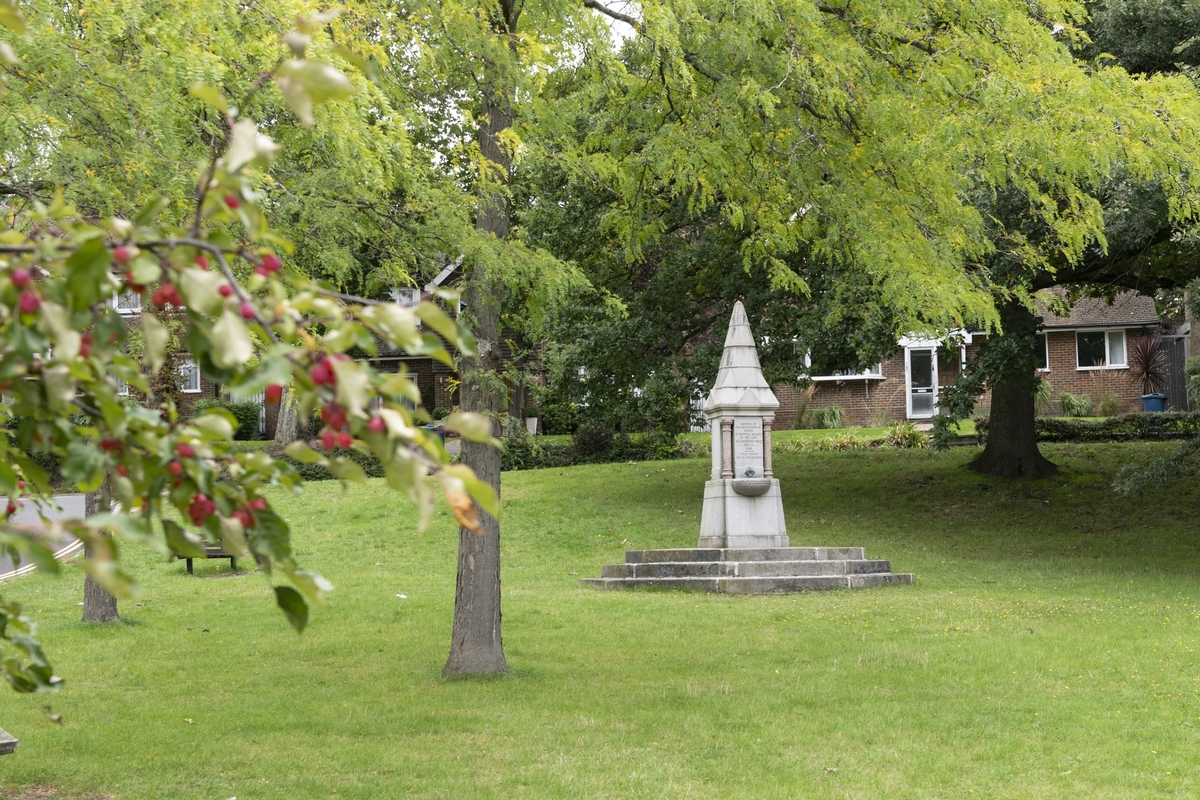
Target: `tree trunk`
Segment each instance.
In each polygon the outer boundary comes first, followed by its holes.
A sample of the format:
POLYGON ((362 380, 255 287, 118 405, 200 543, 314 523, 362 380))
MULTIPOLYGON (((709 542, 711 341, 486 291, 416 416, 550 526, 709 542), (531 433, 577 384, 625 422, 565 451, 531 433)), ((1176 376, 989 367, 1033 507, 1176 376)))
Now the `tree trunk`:
MULTIPOLYGON (((119 620, 119 616, 116 598, 106 590, 89 575, 85 575, 83 622, 110 622, 119 620)), ((85 516, 90 517, 98 513, 107 513, 110 509, 109 487, 106 481, 99 490, 87 493, 85 500, 85 516)), ((85 543, 85 559, 91 559, 93 555, 93 548, 85 543)))
POLYGON ((284 394, 280 401, 274 441, 275 446, 283 447, 304 437, 306 426, 302 425, 294 393, 289 388, 284 394))
MULTIPOLYGON (((500 522, 480 509, 481 533, 460 529, 452 642, 443 675, 458 676, 504 673, 509 670, 504 656, 501 631, 500 558, 500 522)), ((463 410, 487 415, 495 424, 507 394, 501 377, 500 312, 504 287, 483 264, 476 263, 468 276, 466 306, 474 326, 478 358, 462 360, 461 402, 463 410)), ((501 146, 499 136, 512 125, 511 93, 486 85, 482 96, 479 140, 482 156, 500 168, 502 187, 487 189, 481 197, 476 226, 499 239, 509 238, 509 211, 504 191, 511 174, 511 157, 501 146)), ((489 445, 463 441, 461 460, 500 495, 501 452, 489 445)), ((501 18, 493 21, 497 34, 511 37, 515 30, 517 13, 511 3, 501 3, 501 18)))
POLYGON ((1038 318, 1020 303, 1008 302, 1000 310, 1004 335, 983 345, 994 349, 990 354, 981 353, 981 361, 986 355, 992 366, 991 406, 984 451, 967 466, 980 474, 1002 477, 1038 478, 1057 473, 1057 467, 1043 456, 1038 449, 1035 422, 1036 360, 1034 356, 1038 318))

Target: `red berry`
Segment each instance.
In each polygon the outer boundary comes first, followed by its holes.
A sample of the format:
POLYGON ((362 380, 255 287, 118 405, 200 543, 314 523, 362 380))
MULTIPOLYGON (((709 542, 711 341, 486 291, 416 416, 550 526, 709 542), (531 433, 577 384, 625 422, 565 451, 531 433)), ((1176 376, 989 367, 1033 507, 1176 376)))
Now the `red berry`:
POLYGON ((368 423, 368 429, 375 433, 383 433, 386 429, 386 423, 382 417, 376 416, 370 419, 368 423))
POLYGON ((261 498, 256 498, 250 502, 249 507, 253 510, 258 511, 265 510, 267 506, 265 499, 261 498))
POLYGON ((122 265, 128 263, 132 257, 132 252, 126 247, 122 245, 115 248, 112 254, 113 260, 122 265))
POLYGON ((338 446, 344 449, 349 449, 353 444, 354 439, 349 433, 344 431, 338 434, 338 446))
POLYGON ((327 429, 322 432, 321 436, 322 446, 327 450, 332 450, 335 448, 337 441, 337 435, 331 430, 327 429))
POLYGON ((121 450, 121 443, 117 440, 110 437, 106 437, 100 441, 99 445, 100 449, 106 452, 113 452, 121 450))
POLYGON ((194 458, 196 454, 194 448, 188 443, 181 442, 176 444, 175 449, 176 453, 182 458, 194 458))
POLYGON ((18 305, 19 311, 26 314, 36 312, 40 306, 41 300, 31 289, 24 289, 19 296, 18 305))
POLYGON ((173 461, 168 464, 168 470, 170 474, 177 477, 181 475, 183 471, 183 465, 177 461, 173 461))
POLYGON ((19 490, 24 491, 26 487, 26 482, 23 480, 18 480, 17 485, 19 490))
POLYGON ((319 386, 332 384, 336 382, 336 375, 332 367, 331 361, 327 358, 325 358, 315 364, 311 372, 311 377, 314 383, 319 386))
POLYGON ((6 515, 10 515, 14 514, 17 510, 17 506, 11 501, 9 501, 6 508, 6 515))
POLYGON ((81 338, 80 351, 80 356, 87 359, 90 355, 91 348, 93 344, 93 337, 91 333, 84 333, 81 338))
POLYGON ((330 403, 322 408, 321 414, 323 421, 327 423, 334 431, 339 430, 345 426, 346 422, 346 417, 344 409, 338 403, 330 403))
POLYGON ((265 278, 269 278, 271 274, 269 270, 262 266, 257 266, 254 270, 254 274, 261 277, 265 278))
POLYGON ((239 521, 244 528, 254 527, 255 521, 251 512, 245 509, 238 509, 232 513, 233 518, 239 521))
POLYGON ((210 263, 207 257, 202 254, 200 254, 195 257, 194 262, 196 264, 205 270, 209 269, 210 263))
POLYGON ((264 269, 271 273, 279 271, 281 269, 282 263, 278 256, 273 253, 267 253, 262 258, 261 264, 264 269))
POLYGON ((248 302, 243 302, 240 308, 240 313, 243 318, 247 320, 253 320, 256 316, 256 312, 253 304, 247 301, 248 302))
POLYGON ((230 284, 226 283, 221 285, 218 290, 219 294, 223 297, 228 298, 234 294, 234 289, 230 284))
POLYGON ((127 477, 128 471, 127 466, 123 464, 116 466, 116 473, 122 477, 127 477))
POLYGON ((237 197, 233 195, 228 195, 224 197, 225 204, 231 209, 236 209, 239 207, 240 203, 237 197))
POLYGON ((278 384, 271 384, 266 387, 265 392, 265 402, 272 404, 278 404, 281 400, 283 391, 283 387, 278 384))
POLYGON ((24 288, 30 283, 31 277, 29 270, 22 268, 17 268, 11 273, 10 280, 14 287, 19 289, 24 288))

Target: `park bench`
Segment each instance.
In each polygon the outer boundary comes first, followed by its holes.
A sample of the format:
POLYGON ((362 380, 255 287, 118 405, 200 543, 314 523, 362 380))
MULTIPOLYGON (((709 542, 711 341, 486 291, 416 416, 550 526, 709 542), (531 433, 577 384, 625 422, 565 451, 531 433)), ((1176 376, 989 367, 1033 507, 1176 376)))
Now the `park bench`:
POLYGON ((0 728, 0 755, 4 755, 11 754, 16 748, 20 741, 0 728))
MULTIPOLYGON (((229 559, 231 563, 231 570, 237 572, 236 556, 224 551, 220 545, 210 544, 206 543, 204 547, 206 559, 229 559)), ((188 574, 193 574, 193 558, 189 557, 183 557, 186 561, 186 567, 188 574)))

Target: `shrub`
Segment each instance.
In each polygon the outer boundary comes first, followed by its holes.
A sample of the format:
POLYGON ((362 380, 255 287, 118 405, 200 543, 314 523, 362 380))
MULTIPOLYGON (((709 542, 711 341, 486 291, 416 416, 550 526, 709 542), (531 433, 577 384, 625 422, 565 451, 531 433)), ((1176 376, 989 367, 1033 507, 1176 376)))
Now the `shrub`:
MULTIPOLYGON (((1139 413, 1119 415, 1096 421, 1076 419, 1039 417, 1035 421, 1035 430, 1040 441, 1062 442, 1117 441, 1157 440, 1187 438, 1200 435, 1200 412, 1160 412, 1156 413, 1139 413)), ((976 420, 976 427, 981 443, 986 440, 988 420, 976 420)))
POLYGON ((501 469, 505 471, 514 470, 530 469, 545 466, 545 452, 536 438, 528 434, 526 430, 522 429, 505 439, 503 445, 501 469))
POLYGON ((1099 416, 1108 417, 1112 416, 1121 411, 1124 405, 1123 401, 1116 395, 1112 393, 1106 393, 1099 396, 1096 403, 1096 411, 1099 416))
POLYGON ((929 442, 929 436, 923 431, 919 430, 912 421, 901 421, 891 425, 885 435, 884 440, 888 445, 899 448, 919 448, 926 447, 929 442))
POLYGON ((233 401, 226 398, 204 398, 195 402, 193 406, 193 415, 198 416, 205 411, 215 408, 225 409, 233 415, 237 423, 237 428, 234 436, 235 440, 252 440, 258 438, 261 409, 261 405, 255 401, 233 401))
POLYGON ((543 402, 539 407, 542 413, 541 420, 543 431, 549 435, 573 435, 579 427, 579 409, 575 403, 543 402))
POLYGON ((1200 355, 1186 359, 1184 370, 1186 379, 1187 391, 1190 401, 1194 405, 1200 405, 1200 355))
POLYGON ((1054 386, 1047 380, 1039 378, 1035 387, 1034 395, 1036 412, 1040 413, 1045 409, 1049 407, 1053 400, 1054 386))
POLYGON ((537 405, 527 406, 524 410, 524 416, 526 419, 533 418, 538 418, 540 415, 540 410, 537 405))
POLYGON ((845 427, 845 414, 843 408, 836 405, 810 410, 809 417, 811 427, 817 429, 835 429, 845 427))
POLYGON ((1074 394, 1065 392, 1060 395, 1060 408, 1063 416, 1072 417, 1087 417, 1093 415, 1093 404, 1091 398, 1085 394, 1074 394))
POLYGON ((450 413, 448 410, 442 407, 435 407, 431 413, 432 419, 437 420, 442 420, 448 417, 450 413))
POLYGON ((575 431, 572 441, 572 449, 577 463, 592 463, 605 461, 613 450, 615 436, 611 430, 597 426, 584 426, 575 431))

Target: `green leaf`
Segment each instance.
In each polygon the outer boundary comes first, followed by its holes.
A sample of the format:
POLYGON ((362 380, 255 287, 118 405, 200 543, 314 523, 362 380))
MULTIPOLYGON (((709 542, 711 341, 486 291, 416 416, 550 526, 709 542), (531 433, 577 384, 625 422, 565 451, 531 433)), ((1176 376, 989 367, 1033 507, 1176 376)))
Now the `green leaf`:
POLYGON ((331 460, 328 469, 334 476, 341 480, 358 484, 366 484, 368 479, 361 466, 354 461, 346 457, 338 457, 331 460))
POLYGON ((314 60, 289 60, 280 67, 279 74, 292 78, 302 86, 313 104, 318 104, 331 100, 342 99, 355 94, 358 90, 350 80, 332 65, 314 60))
POLYGON ((157 373, 164 363, 169 336, 168 328, 152 314, 143 312, 140 316, 144 340, 143 358, 152 373, 157 373))
POLYGON ((308 622, 309 614, 308 606, 301 595, 296 589, 286 586, 275 586, 276 602, 298 633, 303 631, 308 622))
POLYGON ((246 326, 239 313, 227 305, 220 317, 213 325, 209 333, 213 348, 210 354, 213 362, 220 368, 231 369, 249 362, 253 355, 253 346, 246 326))
POLYGON ((320 574, 304 570, 295 570, 289 573, 289 577, 303 595, 314 602, 324 603, 326 593, 333 590, 333 585, 320 574))
POLYGON ((19 34, 23 35, 26 30, 25 19, 17 7, 15 0, 0 0, 0 26, 3 26, 19 34))
POLYGON ((88 310, 103 298, 102 294, 108 285, 108 272, 110 261, 110 254, 103 239, 98 238, 85 241, 67 259, 64 265, 66 277, 71 290, 69 294, 72 311, 78 312, 88 310))
POLYGON ((205 549, 203 540, 196 534, 186 530, 180 525, 170 520, 163 519, 162 522, 167 544, 173 553, 183 558, 205 558, 205 549))
POLYGON ((191 424, 200 430, 204 439, 210 441, 232 441, 238 422, 229 410, 221 408, 212 408, 191 419, 191 424))
POLYGON ((301 441, 294 441, 285 446, 284 453, 302 463, 308 464, 317 463, 324 461, 324 456, 314 450, 305 443, 301 441))
POLYGON ((336 389, 338 402, 351 414, 361 414, 370 398, 370 379, 365 367, 359 362, 348 360, 331 360, 332 365, 337 378, 336 389))
POLYGON ((154 540, 154 534, 143 517, 124 513, 102 513, 74 523, 76 526, 114 533, 129 541, 148 542, 154 540))
POLYGON ((438 305, 429 301, 422 301, 415 309, 416 315, 427 325, 437 332, 449 343, 458 344, 458 326, 438 305))
POLYGON ((228 102, 221 92, 215 88, 202 82, 195 82, 189 88, 189 93, 223 114, 227 114, 229 110, 228 102))
POLYGON ((230 172, 236 172, 246 165, 257 166, 267 166, 279 148, 269 137, 259 132, 254 122, 247 119, 235 124, 232 131, 230 142, 224 158, 226 169, 230 172))
POLYGON ((491 485, 479 479, 471 469, 465 465, 459 464, 453 464, 443 468, 444 472, 457 478, 462 481, 463 487, 467 493, 482 509, 493 517, 499 519, 500 513, 500 505, 499 496, 491 485))
POLYGON ((471 441, 489 443, 499 447, 499 443, 492 435, 492 427, 490 422, 485 416, 472 412, 455 412, 448 417, 444 423, 447 431, 452 431, 471 441))

